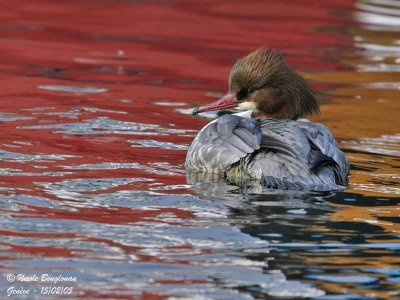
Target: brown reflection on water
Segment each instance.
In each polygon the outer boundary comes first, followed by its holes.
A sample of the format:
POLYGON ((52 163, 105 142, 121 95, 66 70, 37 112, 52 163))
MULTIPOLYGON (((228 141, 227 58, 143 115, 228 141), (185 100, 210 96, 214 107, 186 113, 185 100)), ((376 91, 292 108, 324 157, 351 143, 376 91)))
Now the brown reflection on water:
MULTIPOLYGON (((386 281, 386 274, 379 274, 368 270, 393 270, 393 266, 400 265, 400 259, 394 252, 392 256, 387 256, 387 251, 372 250, 363 250, 363 257, 357 257, 357 254, 353 252, 327 253, 310 254, 301 255, 301 259, 307 262, 311 265, 323 265, 327 273, 334 275, 339 275, 345 279, 347 274, 342 271, 360 268, 366 270, 360 275, 365 277, 370 276, 377 279, 375 283, 379 282, 379 285, 390 286, 389 290, 380 290, 378 286, 373 284, 369 287, 365 286, 359 287, 355 286, 349 277, 353 274, 348 273, 349 279, 348 283, 344 280, 339 283, 326 281, 319 283, 324 289, 331 292, 340 294, 344 292, 351 294, 355 294, 362 295, 366 297, 375 297, 381 299, 396 299, 400 294, 400 283, 386 281)), ((368 241, 371 242, 378 242, 376 241, 368 241)))
MULTIPOLYGON (((392 237, 400 234, 400 206, 393 201, 388 205, 389 199, 395 199, 400 197, 400 81, 400 27, 389 24, 380 24, 379 18, 394 17, 399 21, 400 8, 395 2, 383 1, 381 6, 371 1, 359 1, 354 16, 356 24, 339 29, 352 39, 354 48, 334 55, 342 64, 349 66, 348 70, 332 70, 321 72, 305 72, 305 76, 314 81, 328 86, 327 90, 332 100, 322 106, 320 115, 313 119, 327 125, 332 131, 349 158, 352 165, 350 187, 346 192, 373 197, 378 201, 354 206, 352 201, 345 204, 335 204, 339 209, 329 215, 329 221, 338 224, 353 224, 353 226, 372 226, 374 233, 368 238, 368 230, 364 232, 365 240, 362 246, 368 248, 368 244, 375 245, 398 245, 398 240, 392 237), (364 4, 368 4, 368 9, 379 11, 371 18, 377 22, 372 26, 364 23, 364 4), (387 9, 381 14, 383 8, 387 9)), ((343 292, 385 299, 397 299, 400 295, 400 283, 386 280, 385 269, 389 272, 400 267, 400 258, 395 254, 397 250, 392 250, 389 256, 387 249, 371 248, 362 250, 363 256, 357 254, 358 250, 312 254, 306 253, 299 254, 302 260, 312 265, 322 265, 328 273, 346 275, 342 270, 359 268, 365 270, 362 275, 378 278, 376 282, 359 286, 345 282, 329 282, 329 279, 319 283, 324 290, 339 294, 343 292), (370 273, 367 269, 383 270, 383 274, 370 273), (380 290, 377 286, 392 286, 386 290, 380 290)), ((334 232, 325 226, 313 226, 311 231, 325 233, 331 236, 351 237, 359 232, 351 229, 338 229, 334 232)), ((331 242, 325 238, 324 243, 331 242)))
MULTIPOLYGON (((328 89, 332 101, 322 106, 321 113, 315 120, 326 124, 341 143, 342 148, 350 150, 347 154, 352 164, 358 168, 351 172, 350 191, 372 196, 398 197, 400 193, 400 178, 398 174, 400 150, 400 137, 399 133, 400 125, 399 110, 400 88, 400 31, 399 27, 384 24, 371 26, 367 24, 363 24, 365 11, 357 10, 354 14, 355 21, 359 23, 339 29, 352 39, 354 48, 350 51, 345 51, 335 54, 335 58, 340 60, 343 65, 349 66, 348 70, 317 72, 307 72, 306 76, 314 81, 330 85, 335 88, 328 89)), ((384 6, 374 5, 375 2, 361 1, 355 6, 362 9, 367 2, 369 10, 375 10, 379 12, 384 6)), ((388 10, 393 16, 400 12, 399 7, 393 6, 388 10)), ((386 16, 378 13, 374 18, 386 16)))

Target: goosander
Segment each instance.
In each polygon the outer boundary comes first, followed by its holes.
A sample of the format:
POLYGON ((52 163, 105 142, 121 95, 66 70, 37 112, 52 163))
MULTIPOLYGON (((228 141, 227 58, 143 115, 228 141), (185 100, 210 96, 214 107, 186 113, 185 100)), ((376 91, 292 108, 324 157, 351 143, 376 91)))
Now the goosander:
POLYGON ((329 130, 323 125, 302 119, 319 111, 319 103, 314 90, 306 80, 289 66, 280 53, 265 47, 262 47, 237 61, 229 74, 229 93, 215 102, 195 109, 193 115, 208 111, 234 108, 242 112, 234 114, 226 114, 211 122, 201 129, 188 150, 185 165, 187 172, 194 173, 217 174, 228 179, 244 179, 259 180, 262 186, 271 189, 289 189, 323 191, 342 189, 348 183, 349 163, 329 130))

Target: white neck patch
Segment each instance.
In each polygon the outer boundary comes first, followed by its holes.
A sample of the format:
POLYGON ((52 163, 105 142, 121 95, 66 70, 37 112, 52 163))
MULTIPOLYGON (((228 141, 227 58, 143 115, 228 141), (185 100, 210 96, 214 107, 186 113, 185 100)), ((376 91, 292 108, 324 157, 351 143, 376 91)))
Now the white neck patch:
POLYGON ((257 108, 255 103, 251 101, 244 101, 246 102, 241 102, 237 107, 237 109, 242 111, 247 110, 251 110, 251 111, 256 113, 260 111, 257 108))

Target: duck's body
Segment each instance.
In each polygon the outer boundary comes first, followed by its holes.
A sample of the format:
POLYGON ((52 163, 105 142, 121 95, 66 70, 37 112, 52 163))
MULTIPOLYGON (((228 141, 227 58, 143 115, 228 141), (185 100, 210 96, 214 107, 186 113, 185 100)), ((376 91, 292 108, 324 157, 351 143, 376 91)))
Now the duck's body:
POLYGON ((216 102, 199 108, 194 113, 216 109, 237 107, 250 110, 234 115, 225 115, 211 122, 200 131, 188 150, 185 167, 188 171, 222 175, 230 179, 259 179, 261 184, 268 188, 315 190, 331 190, 340 188, 348 182, 349 164, 343 152, 337 148, 337 143, 328 129, 323 125, 306 121, 295 121, 299 117, 303 117, 318 110, 318 103, 311 88, 306 81, 286 65, 278 54, 262 48, 239 61, 233 68, 230 78, 230 93, 216 102), (271 75, 265 69, 274 71, 271 75))
POLYGON ((242 116, 234 115, 225 115, 205 126, 199 133, 191 145, 187 154, 186 167, 188 171, 205 173, 222 174, 229 179, 259 179, 261 184, 268 188, 314 190, 331 190, 340 188, 347 183, 348 169, 348 164, 343 152, 338 149, 336 141, 325 126, 307 121, 301 121, 266 119, 261 120, 250 118, 248 113, 242 116))

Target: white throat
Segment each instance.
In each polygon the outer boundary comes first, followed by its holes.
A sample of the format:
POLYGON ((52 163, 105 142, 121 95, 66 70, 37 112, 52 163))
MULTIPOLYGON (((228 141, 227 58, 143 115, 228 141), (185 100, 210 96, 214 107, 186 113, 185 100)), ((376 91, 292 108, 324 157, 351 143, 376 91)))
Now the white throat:
POLYGON ((241 111, 246 111, 250 110, 255 113, 257 113, 260 111, 257 108, 255 103, 251 101, 240 102, 239 104, 236 108, 241 111))

